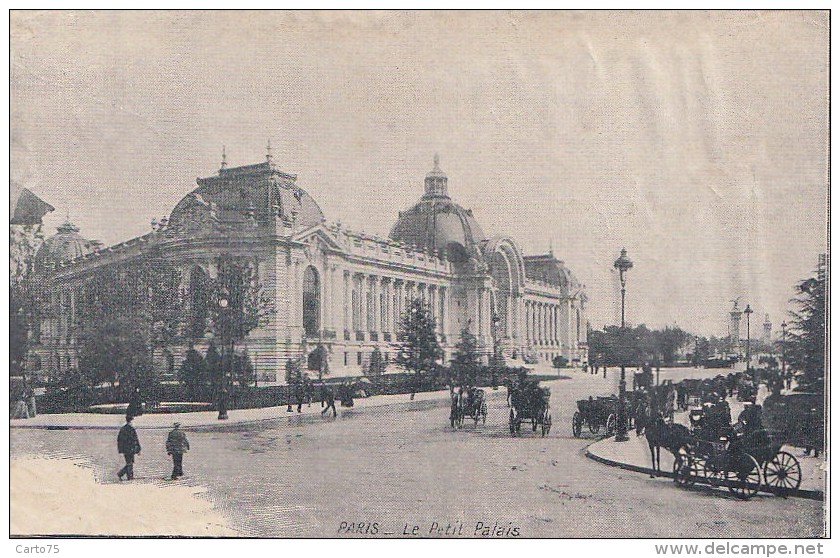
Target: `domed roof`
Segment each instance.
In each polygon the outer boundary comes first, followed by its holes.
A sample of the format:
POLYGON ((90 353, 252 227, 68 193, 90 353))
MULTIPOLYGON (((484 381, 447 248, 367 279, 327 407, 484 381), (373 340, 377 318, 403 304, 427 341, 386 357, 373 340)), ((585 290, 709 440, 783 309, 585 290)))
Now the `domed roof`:
POLYGON ((199 186, 183 198, 172 211, 168 224, 169 228, 175 230, 182 228, 189 230, 194 229, 194 220, 206 218, 212 213, 217 221, 230 223, 243 222, 252 218, 262 223, 272 222, 276 216, 303 228, 324 222, 324 215, 315 200, 295 183, 297 176, 280 171, 268 160, 267 162, 228 169, 223 165, 218 176, 197 179, 199 186), (196 213, 196 205, 203 211, 196 213))
POLYGON ((439 160, 436 154, 434 169, 427 174, 425 181, 425 192, 418 203, 408 210, 400 213, 397 221, 390 233, 390 238, 435 252, 446 250, 450 253, 457 250, 463 254, 463 250, 471 247, 485 239, 484 233, 472 214, 471 210, 467 210, 451 200, 448 194, 448 177, 439 167, 439 160))
POLYGON ((35 267, 40 268, 53 266, 59 263, 75 259, 93 252, 98 243, 84 238, 79 234, 79 228, 68 221, 57 228, 58 232, 43 243, 35 255, 35 267))

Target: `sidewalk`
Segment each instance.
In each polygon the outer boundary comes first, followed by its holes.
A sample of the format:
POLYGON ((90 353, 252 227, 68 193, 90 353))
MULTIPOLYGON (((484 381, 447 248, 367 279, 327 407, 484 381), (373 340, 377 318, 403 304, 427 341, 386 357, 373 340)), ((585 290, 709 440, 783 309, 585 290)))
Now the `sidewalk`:
MULTIPOLYGON (((615 442, 614 437, 602 439, 591 444, 586 450, 586 456, 601 463, 645 474, 653 474, 650 452, 645 436, 637 437, 634 430, 628 433, 630 439, 626 442, 615 442)), ((801 448, 783 446, 782 450, 794 455, 799 461, 802 473, 802 480, 800 488, 793 496, 819 500, 824 500, 826 462, 824 456, 820 458, 803 457, 801 448)), ((663 448, 660 454, 660 472, 657 476, 672 477, 674 459, 672 454, 663 448)), ((743 404, 734 398, 728 398, 733 419, 737 418, 743 408, 743 404)), ((689 412, 675 413, 674 422, 688 426, 689 412)), ((766 393, 759 392, 758 400, 762 401, 766 393)))
MULTIPOLYGON (((180 413, 163 413, 145 414, 135 418, 132 424, 138 429, 167 429, 172 427, 173 422, 179 421, 184 429, 203 430, 230 429, 230 427, 272 421, 310 419, 319 419, 322 408, 319 402, 314 402, 309 406, 304 404, 300 413, 296 413, 297 405, 292 406, 292 412, 287 412, 287 405, 263 408, 228 410, 228 420, 218 420, 218 411, 204 411, 180 413)), ((126 422, 123 414, 82 413, 66 413, 64 414, 40 414, 30 419, 10 419, 10 428, 69 429, 119 429, 126 422)), ((389 407, 424 408, 442 407, 450 404, 449 390, 439 391, 417 393, 412 401, 409 394, 383 395, 354 399, 355 407, 349 408, 341 407, 338 401, 336 407, 338 414, 350 413, 389 407)), ((491 397, 495 393, 504 394, 504 389, 497 391, 488 390, 491 397)))

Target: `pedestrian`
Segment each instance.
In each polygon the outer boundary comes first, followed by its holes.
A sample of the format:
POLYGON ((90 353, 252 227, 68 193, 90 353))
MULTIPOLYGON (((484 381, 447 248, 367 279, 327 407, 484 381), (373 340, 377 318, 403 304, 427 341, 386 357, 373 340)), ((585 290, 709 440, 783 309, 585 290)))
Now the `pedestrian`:
POLYGON ((323 399, 326 404, 326 407, 322 409, 321 414, 322 416, 326 414, 331 408, 333 413, 334 419, 337 415, 335 404, 335 397, 333 393, 332 389, 324 385, 322 388, 321 394, 323 399))
POLYGON ((127 413, 127 415, 131 415, 133 417, 141 416, 143 414, 142 403, 143 405, 142 397, 140 393, 139 387, 135 387, 129 399, 127 413))
POLYGON ((184 474, 182 466, 183 456, 190 448, 189 442, 184 431, 180 429, 181 423, 176 421, 173 425, 173 429, 169 432, 166 443, 166 448, 167 454, 171 456, 173 461, 173 468, 171 476, 171 480, 176 480, 184 474))
POLYGON ((297 413, 301 413, 302 406, 304 401, 305 394, 305 390, 304 386, 302 382, 297 382, 295 388, 295 397, 297 405, 297 413))
POLYGON ((118 473, 118 477, 121 481, 125 475, 128 480, 133 480, 134 476, 133 463, 134 465, 135 455, 139 455, 141 451, 141 447, 137 433, 132 424, 134 416, 126 415, 126 424, 120 429, 117 440, 118 448, 118 453, 123 454, 125 461, 125 465, 118 473))

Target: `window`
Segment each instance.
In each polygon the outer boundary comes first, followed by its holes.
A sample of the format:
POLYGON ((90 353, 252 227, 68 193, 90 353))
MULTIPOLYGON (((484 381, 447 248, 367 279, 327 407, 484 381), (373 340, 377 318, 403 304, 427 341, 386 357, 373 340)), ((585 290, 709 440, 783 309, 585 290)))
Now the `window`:
POLYGON ((311 337, 317 337, 320 326, 320 289, 318 273, 314 267, 308 266, 304 272, 303 283, 303 324, 306 336, 311 337))
POLYGON ((362 363, 362 352, 357 352, 357 365, 361 365, 362 363))

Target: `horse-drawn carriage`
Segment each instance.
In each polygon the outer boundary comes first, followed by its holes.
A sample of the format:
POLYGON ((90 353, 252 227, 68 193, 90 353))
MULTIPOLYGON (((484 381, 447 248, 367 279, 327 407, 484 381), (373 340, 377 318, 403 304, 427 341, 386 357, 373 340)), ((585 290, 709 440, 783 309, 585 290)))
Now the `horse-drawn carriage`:
POLYGON ((692 429, 691 441, 677 452, 674 463, 674 481, 681 486, 690 486, 699 480, 715 486, 726 486, 730 492, 743 499, 751 499, 763 486, 770 492, 783 495, 800 487, 802 477, 801 468, 797 459, 789 453, 781 450, 783 442, 778 433, 764 429, 746 430, 743 424, 717 426, 709 424, 707 413, 702 410, 694 410, 691 417, 692 429))
POLYGON ((763 419, 768 427, 779 432, 787 444, 794 446, 813 449, 819 452, 823 450, 825 435, 825 429, 824 396, 818 393, 808 393, 803 392, 784 395, 777 394, 769 396, 763 403, 764 410, 763 419))
POLYGON ((540 427, 542 437, 549 433, 552 422, 549 402, 551 390, 547 387, 540 387, 537 382, 528 382, 511 390, 511 407, 509 417, 509 426, 511 434, 515 435, 520 432, 522 422, 531 421, 532 431, 536 431, 540 427))
POLYGON ((453 428, 460 428, 467 418, 473 420, 476 427, 480 421, 486 425, 487 413, 487 404, 484 390, 473 387, 466 389, 461 389, 453 394, 450 416, 450 423, 453 428))
POLYGON ((602 428, 605 428, 606 436, 608 437, 614 434, 616 430, 618 417, 618 398, 615 396, 608 396, 578 400, 577 403, 578 410, 574 413, 572 423, 574 437, 580 437, 583 425, 586 424, 589 430, 593 434, 598 434, 602 428))

